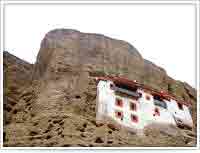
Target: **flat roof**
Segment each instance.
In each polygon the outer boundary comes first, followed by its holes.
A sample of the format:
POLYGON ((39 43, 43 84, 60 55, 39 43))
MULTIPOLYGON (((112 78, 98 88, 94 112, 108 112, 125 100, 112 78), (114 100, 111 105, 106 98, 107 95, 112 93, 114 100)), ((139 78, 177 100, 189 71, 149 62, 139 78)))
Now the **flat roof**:
POLYGON ((96 80, 109 80, 115 82, 113 83, 118 83, 126 85, 132 87, 137 87, 145 90, 151 94, 153 95, 157 95, 162 97, 166 99, 172 99, 178 102, 179 103, 183 104, 190 107, 191 105, 192 107, 192 105, 191 101, 184 101, 177 98, 176 97, 176 96, 167 92, 162 90, 160 91, 157 90, 149 86, 139 83, 135 80, 133 81, 125 78, 119 77, 105 76, 107 77, 96 77, 96 80))

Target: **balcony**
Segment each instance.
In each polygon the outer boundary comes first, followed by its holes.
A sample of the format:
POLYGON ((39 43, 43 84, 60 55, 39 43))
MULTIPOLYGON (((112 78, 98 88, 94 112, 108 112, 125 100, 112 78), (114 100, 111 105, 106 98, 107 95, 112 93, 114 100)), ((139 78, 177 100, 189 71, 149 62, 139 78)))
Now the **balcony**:
POLYGON ((130 96, 138 98, 140 97, 140 94, 134 91, 127 90, 122 88, 120 88, 116 86, 114 86, 113 89, 116 93, 117 92, 125 94, 129 96, 130 96))

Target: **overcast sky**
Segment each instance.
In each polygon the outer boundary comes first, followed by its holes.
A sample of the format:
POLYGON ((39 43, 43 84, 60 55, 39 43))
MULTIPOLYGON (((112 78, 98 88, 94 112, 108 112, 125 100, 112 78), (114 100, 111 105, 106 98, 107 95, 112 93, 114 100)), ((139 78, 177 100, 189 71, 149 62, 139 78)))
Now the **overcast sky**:
POLYGON ((57 28, 64 28, 75 29, 83 32, 103 34, 110 37, 127 41, 137 48, 143 57, 164 68, 170 76, 177 80, 185 81, 194 87, 196 86, 195 75, 195 14, 193 6, 185 5, 105 5, 48 5, 7 5, 5 8, 5 50, 29 62, 34 63, 40 47, 40 43, 46 33, 51 30, 57 28))

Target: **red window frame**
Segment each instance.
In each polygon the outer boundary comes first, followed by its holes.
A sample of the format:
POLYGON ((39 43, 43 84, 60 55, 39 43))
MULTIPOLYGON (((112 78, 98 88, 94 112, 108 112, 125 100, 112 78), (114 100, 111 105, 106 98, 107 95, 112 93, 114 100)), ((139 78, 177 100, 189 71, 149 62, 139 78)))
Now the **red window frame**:
POLYGON ((140 92, 138 92, 140 99, 142 97, 142 93, 140 92))
POLYGON ((183 104, 179 103, 177 103, 179 109, 182 110, 183 110, 183 104))
POLYGON ((122 99, 118 98, 116 98, 115 103, 115 105, 119 107, 123 107, 123 103, 122 99))
POLYGON ((139 120, 137 115, 131 114, 131 121, 134 123, 138 123, 139 120))
POLYGON ((137 107, 136 103, 130 102, 130 110, 135 111, 137 111, 137 107))
POLYGON ((148 100, 148 101, 152 98, 148 95, 145 96, 146 100, 148 100))
POLYGON ((113 84, 110 84, 110 89, 113 90, 114 86, 113 84))
POLYGON ((123 112, 121 111, 115 111, 115 115, 117 119, 118 118, 122 120, 123 118, 123 112))
POLYGON ((160 110, 157 108, 155 108, 154 111, 154 116, 160 116, 160 110))

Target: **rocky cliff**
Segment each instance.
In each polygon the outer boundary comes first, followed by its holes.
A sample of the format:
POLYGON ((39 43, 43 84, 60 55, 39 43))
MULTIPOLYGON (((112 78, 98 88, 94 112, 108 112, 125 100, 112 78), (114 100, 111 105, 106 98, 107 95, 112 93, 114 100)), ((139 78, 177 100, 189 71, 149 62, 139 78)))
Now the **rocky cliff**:
POLYGON ((14 56, 7 52, 4 52, 3 55, 3 59, 4 59, 3 63, 4 77, 3 81, 4 91, 4 115, 5 115, 4 119, 4 123, 8 124, 9 122, 10 124, 10 119, 12 118, 12 114, 14 114, 15 110, 13 109, 16 104, 17 104, 20 97, 19 97, 22 91, 24 90, 30 85, 31 81, 31 80, 33 65, 18 58, 14 56))
POLYGON ((114 127, 109 124, 98 125, 95 121, 96 93, 96 85, 93 77, 106 75, 117 76, 121 76, 132 80, 136 80, 159 90, 165 90, 186 101, 191 101, 193 105, 193 118, 196 127, 196 91, 186 83, 175 80, 168 76, 165 70, 149 61, 145 60, 135 48, 127 42, 110 38, 99 34, 94 34, 82 33, 75 30, 57 29, 47 33, 42 42, 37 58, 36 63, 33 65, 23 61, 4 51, 4 146, 191 146, 196 144, 195 134, 196 128, 191 132, 177 129, 173 134, 167 134, 155 128, 148 128, 144 133, 149 136, 144 139, 139 137, 123 129, 114 127))

